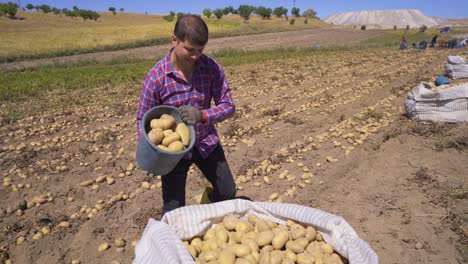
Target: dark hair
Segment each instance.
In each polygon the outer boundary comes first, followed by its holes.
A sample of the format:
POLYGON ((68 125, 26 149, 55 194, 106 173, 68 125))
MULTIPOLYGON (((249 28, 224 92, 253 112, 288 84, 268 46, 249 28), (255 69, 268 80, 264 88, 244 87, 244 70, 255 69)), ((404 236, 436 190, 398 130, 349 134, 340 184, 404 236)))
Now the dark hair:
POLYGON ((177 19, 174 30, 174 34, 179 41, 183 41, 188 40, 193 43, 198 45, 203 46, 208 42, 208 28, 205 22, 201 18, 200 16, 194 15, 185 15, 177 19))

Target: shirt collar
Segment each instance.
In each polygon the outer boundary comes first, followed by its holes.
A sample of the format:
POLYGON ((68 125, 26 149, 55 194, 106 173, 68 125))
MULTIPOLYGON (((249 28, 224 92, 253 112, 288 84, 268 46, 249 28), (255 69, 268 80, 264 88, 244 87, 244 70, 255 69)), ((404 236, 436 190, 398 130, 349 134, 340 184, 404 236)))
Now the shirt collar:
MULTIPOLYGON (((172 47, 164 59, 164 63, 166 75, 172 74, 176 75, 176 70, 175 72, 174 66, 170 59, 172 51, 173 51, 174 47, 172 47)), ((202 62, 202 58, 204 55, 203 53, 195 63, 195 65, 194 72, 199 70, 203 63, 202 62)))
POLYGON ((170 74, 171 73, 175 74, 176 70, 175 72, 174 66, 170 60, 171 54, 174 48, 171 48, 167 55, 166 55, 164 59, 164 63, 166 75, 170 74))

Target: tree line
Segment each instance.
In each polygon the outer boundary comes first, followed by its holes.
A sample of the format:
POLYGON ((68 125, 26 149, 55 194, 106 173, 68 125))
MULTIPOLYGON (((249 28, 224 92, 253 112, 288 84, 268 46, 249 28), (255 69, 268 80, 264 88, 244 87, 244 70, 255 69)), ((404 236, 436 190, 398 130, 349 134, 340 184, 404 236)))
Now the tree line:
MULTIPOLYGON (((46 13, 61 14, 71 17, 81 17, 85 20, 89 19, 96 21, 100 16, 96 11, 90 10, 81 9, 76 6, 73 6, 72 10, 65 8, 61 9, 47 5, 43 4, 34 6, 34 5, 30 3, 26 5, 26 9, 30 10, 34 10, 46 13)), ((16 3, 12 2, 5 3, 0 3, 0 16, 5 15, 9 16, 11 18, 16 18, 17 10, 18 12, 19 7, 16 3)))
MULTIPOLYGON (((282 6, 274 8, 274 9, 262 6, 257 7, 249 5, 241 5, 236 9, 231 6, 225 7, 226 8, 208 9, 208 8, 203 10, 202 14, 208 18, 210 18, 213 16, 219 19, 226 15, 231 14, 238 15, 243 18, 245 22, 249 20, 251 15, 254 14, 258 15, 264 19, 270 19, 273 15, 279 17, 283 16, 288 19, 287 15, 289 10, 282 6)), ((164 16, 164 19, 169 22, 173 21, 176 16, 179 17, 185 15, 185 13, 179 12, 177 14, 172 10, 169 15, 164 16)), ((308 18, 317 18, 317 13, 312 9, 308 9, 303 12, 302 16, 308 18)), ((291 15, 295 17, 300 17, 300 9, 296 7, 291 9, 291 15)))
POLYGON ((100 16, 98 13, 92 10, 81 9, 76 6, 73 6, 72 10, 70 10, 66 8, 61 9, 44 4, 34 6, 34 5, 30 3, 26 5, 26 8, 31 11, 32 10, 40 11, 46 13, 62 14, 71 17, 81 17, 85 20, 90 19, 90 20, 94 20, 96 21, 100 16))
MULTIPOLYGON (((269 19, 273 15, 278 17, 287 16, 288 10, 282 6, 274 8, 274 9, 262 6, 257 7, 248 5, 241 5, 236 9, 230 6, 223 8, 213 9, 215 10, 208 9, 204 9, 202 14, 209 18, 210 18, 212 14, 218 19, 222 18, 223 15, 233 14, 237 14, 246 20, 248 20, 251 14, 256 14, 260 16, 264 19, 269 19)), ((310 18, 316 18, 316 12, 312 9, 308 9, 303 12, 302 16, 310 18)), ((300 9, 296 7, 291 9, 291 14, 295 17, 300 17, 300 9)))
MULTIPOLYGON (((220 20, 225 15, 231 14, 240 15, 246 23, 252 14, 258 15, 264 19, 270 19, 273 15, 279 17, 284 16, 288 21, 288 9, 282 6, 274 8, 274 9, 262 6, 241 5, 236 9, 230 6, 224 8, 210 9, 203 9, 203 15, 210 19, 213 16, 220 20)), ((63 14, 70 17, 81 17, 85 20, 90 19, 97 20, 100 16, 96 11, 81 9, 76 6, 74 6, 72 10, 65 8, 61 9, 44 4, 36 5, 36 6, 30 3, 25 6, 29 11, 34 10, 46 13, 63 14)), ((0 3, 0 16, 7 15, 11 18, 15 18, 18 10, 18 5, 12 1, 7 3, 0 3)), ((163 17, 168 22, 175 20, 175 16, 180 17, 186 14, 178 11, 177 15, 173 10, 170 14, 163 17)), ((313 9, 307 9, 302 14, 303 17, 310 18, 317 18, 316 13, 313 9)), ((293 7, 290 12, 293 17, 300 17, 300 9, 296 7, 293 7)), ((117 10, 114 6, 107 9, 115 15, 117 10)), ((120 7, 120 12, 124 12, 124 9, 120 7)))

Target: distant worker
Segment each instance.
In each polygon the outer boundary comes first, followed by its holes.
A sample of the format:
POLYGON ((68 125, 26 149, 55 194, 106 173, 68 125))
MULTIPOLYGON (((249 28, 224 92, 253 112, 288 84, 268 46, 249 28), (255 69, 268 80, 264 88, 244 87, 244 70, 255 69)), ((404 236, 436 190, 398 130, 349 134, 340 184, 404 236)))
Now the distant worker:
POLYGON ((459 41, 455 38, 451 39, 451 40, 447 42, 447 47, 450 48, 456 48, 457 46, 457 42, 459 41))
POLYGON ((468 45, 468 38, 466 38, 462 40, 460 44, 462 47, 467 47, 468 45))
POLYGON ((447 41, 444 39, 439 39, 437 42, 438 46, 442 48, 446 47, 447 41))
POLYGON ((402 40, 400 44, 400 49, 406 49, 407 47, 407 41, 405 37, 403 35, 402 40))
POLYGON ((427 45, 427 41, 425 40, 421 40, 423 41, 420 41, 418 45, 419 49, 426 49, 427 45))
POLYGON ((435 47, 436 42, 437 44, 437 39, 438 35, 437 34, 435 35, 434 36, 431 41, 430 47, 433 47, 431 48, 435 47))

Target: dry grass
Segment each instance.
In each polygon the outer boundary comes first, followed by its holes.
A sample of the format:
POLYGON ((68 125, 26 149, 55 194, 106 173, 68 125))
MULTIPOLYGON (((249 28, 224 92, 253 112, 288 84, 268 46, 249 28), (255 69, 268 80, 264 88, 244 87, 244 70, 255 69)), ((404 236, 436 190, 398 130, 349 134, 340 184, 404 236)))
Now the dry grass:
POLYGON ((467 135, 462 135, 457 137, 451 138, 447 138, 444 140, 436 143, 434 148, 438 151, 442 151, 445 149, 453 148, 459 151, 464 151, 468 149, 468 133, 465 134, 467 135))
POLYGON ((412 122, 414 123, 410 123, 407 129, 409 134, 417 136, 430 137, 441 137, 449 135, 453 126, 451 124, 443 123, 434 123, 426 124, 418 123, 412 122))
MULTIPOLYGON (((17 16, 21 19, 10 20, 4 17, 0 18, 0 56, 27 54, 44 53, 63 50, 93 48, 101 46, 134 42, 157 38, 170 37, 175 22, 166 22, 161 15, 149 15, 129 13, 119 13, 115 15, 108 13, 100 13, 101 17, 96 21, 85 21, 80 18, 73 18, 61 15, 47 14, 39 12, 26 12, 20 11, 17 16)), ((323 22, 316 20, 309 20, 308 25, 304 24, 302 18, 297 19, 295 26, 290 26, 284 18, 273 18, 269 20, 262 20, 258 16, 254 16, 245 24, 238 15, 227 15, 220 20, 214 19, 206 20, 210 31, 214 36, 251 34, 255 33, 294 30, 324 26, 323 22)))

